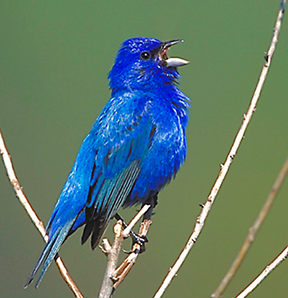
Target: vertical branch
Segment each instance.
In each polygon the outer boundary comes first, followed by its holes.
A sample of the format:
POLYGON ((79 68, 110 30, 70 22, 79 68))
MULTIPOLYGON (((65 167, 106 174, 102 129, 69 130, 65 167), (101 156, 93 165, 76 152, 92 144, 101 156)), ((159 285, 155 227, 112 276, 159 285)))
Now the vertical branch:
POLYGON ((149 208, 152 207, 148 204, 145 204, 141 209, 130 222, 123 232, 123 225, 121 220, 118 221, 114 227, 114 242, 112 248, 107 239, 103 239, 103 248, 101 247, 102 251, 107 255, 107 263, 106 270, 100 291, 99 298, 109 298, 117 287, 123 280, 132 267, 135 262, 138 255, 140 251, 140 244, 136 243, 133 246, 132 251, 120 266, 116 269, 118 261, 120 251, 122 244, 124 238, 128 237, 134 225, 138 222, 142 215, 144 216, 143 221, 140 227, 140 236, 146 236, 151 222, 147 225, 146 220, 145 222, 147 213, 150 215, 149 208), (119 268, 122 268, 121 272, 119 272, 119 268), (126 264, 124 269, 123 264, 126 264), (123 270, 125 273, 124 275, 123 270))
MULTIPOLYGON (((5 144, 5 143, 2 135, 0 131, 0 151, 7 173, 9 179, 15 192, 17 197, 35 226, 42 236, 46 243, 48 240, 48 236, 42 221, 39 218, 29 202, 16 176, 11 159, 5 144)), ((73 293, 75 297, 79 298, 83 298, 83 296, 73 280, 69 275, 68 271, 59 255, 55 261, 57 265, 61 275, 73 293)))
POLYGON ((284 249, 273 261, 273 262, 268 265, 242 292, 235 297, 238 298, 243 298, 245 297, 255 289, 264 279, 267 275, 271 273, 273 269, 274 269, 283 261, 287 258, 288 254, 288 246, 284 248, 284 249))
POLYGON ((246 255, 258 231, 267 215, 269 211, 286 176, 288 171, 288 157, 287 157, 275 181, 269 194, 254 223, 250 228, 245 240, 243 243, 241 248, 237 256, 233 262, 230 268, 224 277, 216 290, 211 297, 216 298, 220 297, 237 271, 246 255))
POLYGON ((120 219, 116 224, 115 223, 114 230, 115 238, 112 247, 105 241, 104 244, 105 253, 107 254, 107 265, 106 270, 101 288, 99 296, 99 298, 110 298, 113 292, 113 282, 112 278, 111 278, 116 268, 119 255, 121 247, 123 240, 122 227, 122 223, 120 219))
MULTIPOLYGON (((115 282, 113 286, 115 290, 125 278, 128 273, 129 273, 136 261, 137 257, 138 257, 141 250, 140 244, 136 243, 135 243, 132 248, 131 252, 129 254, 118 268, 114 271, 113 275, 113 279, 115 282)), ((147 237, 145 236, 147 235, 150 225, 152 224, 152 220, 147 218, 144 218, 140 226, 139 232, 139 236, 147 237)))
POLYGON ((231 148, 223 165, 221 165, 221 170, 213 186, 206 202, 203 206, 202 211, 197 219, 194 229, 181 253, 174 264, 169 271, 155 295, 154 298, 160 298, 167 288, 185 260, 189 252, 196 242, 203 228, 206 219, 210 211, 221 186, 227 174, 231 164, 237 152, 245 133, 254 112, 269 69, 272 57, 274 53, 276 44, 278 40, 278 37, 281 26, 286 4, 286 0, 282 0, 278 14, 272 38, 269 49, 265 57, 265 61, 257 84, 253 95, 246 114, 244 114, 243 120, 240 128, 235 138, 231 148))

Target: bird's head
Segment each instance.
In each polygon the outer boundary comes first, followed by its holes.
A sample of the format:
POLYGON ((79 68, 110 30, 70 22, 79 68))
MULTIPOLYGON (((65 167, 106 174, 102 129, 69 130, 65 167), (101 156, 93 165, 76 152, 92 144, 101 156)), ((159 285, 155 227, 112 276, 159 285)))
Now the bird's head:
POLYGON ((113 91, 124 89, 125 90, 150 89, 161 86, 164 84, 173 84, 178 77, 177 67, 185 65, 189 63, 189 61, 179 58, 168 58, 167 53, 168 49, 173 45, 180 43, 183 40, 174 40, 163 42, 157 39, 139 37, 126 40, 123 44, 116 57, 114 65, 109 74, 110 86, 113 91))

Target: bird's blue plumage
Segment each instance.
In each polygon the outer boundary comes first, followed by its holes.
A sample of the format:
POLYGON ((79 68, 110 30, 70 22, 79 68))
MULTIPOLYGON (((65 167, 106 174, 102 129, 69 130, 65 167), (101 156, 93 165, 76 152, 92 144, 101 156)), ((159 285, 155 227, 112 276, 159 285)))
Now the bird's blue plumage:
POLYGON ((185 130, 188 120, 189 99, 177 87, 176 83, 178 76, 177 67, 186 64, 178 58, 173 59, 167 57, 166 53, 169 47, 179 41, 162 42, 156 39, 146 38, 133 38, 124 42, 116 57, 114 66, 110 72, 109 77, 112 94, 110 99, 97 119, 89 133, 84 140, 62 191, 47 226, 49 240, 28 280, 26 286, 31 282, 42 263, 43 265, 36 286, 38 285, 51 262, 56 255, 65 239, 79 227, 85 225, 82 237, 82 244, 91 236, 91 247, 95 248, 106 228, 110 219, 118 212, 119 208, 145 202, 154 195, 175 176, 185 158, 186 152, 185 130))

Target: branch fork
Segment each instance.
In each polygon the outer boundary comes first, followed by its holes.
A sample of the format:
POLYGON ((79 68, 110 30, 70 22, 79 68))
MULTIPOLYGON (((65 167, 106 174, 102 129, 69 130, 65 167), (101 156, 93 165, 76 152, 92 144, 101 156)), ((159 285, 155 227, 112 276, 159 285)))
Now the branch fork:
POLYGON ((102 298, 109 298, 124 279, 131 269, 135 263, 138 256, 141 250, 141 247, 139 243, 134 243, 131 251, 119 267, 117 267, 117 264, 123 240, 128 237, 132 229, 139 220, 143 215, 143 219, 140 225, 139 236, 145 237, 147 234, 150 226, 152 222, 150 218, 146 218, 145 216, 151 205, 145 204, 141 209, 131 221, 123 231, 123 225, 121 220, 118 220, 114 227, 114 241, 112 247, 106 238, 103 239, 103 245, 104 246, 100 247, 102 251, 107 257, 107 265, 106 270, 101 289, 99 297, 102 298))

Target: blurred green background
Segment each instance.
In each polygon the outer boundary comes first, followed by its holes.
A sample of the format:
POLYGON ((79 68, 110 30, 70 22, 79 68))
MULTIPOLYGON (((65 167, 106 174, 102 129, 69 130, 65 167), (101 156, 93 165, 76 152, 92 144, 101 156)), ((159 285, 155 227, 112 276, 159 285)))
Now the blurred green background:
MULTIPOLYGON (((1 45, 0 50, 0 124, 20 182, 39 216, 46 223, 71 167, 81 142, 108 99, 110 93, 106 78, 120 44, 125 39, 137 36, 155 37, 164 40, 183 38, 185 43, 172 49, 170 54, 189 59, 192 64, 181 69, 181 88, 192 100, 191 117, 187 133, 188 149, 187 161, 175 180, 161 192, 149 237, 147 252, 140 257, 132 272, 116 292, 115 297, 151 297, 183 246, 194 225, 195 219, 200 211, 199 204, 205 201, 212 184, 226 155, 248 105, 264 60, 264 53, 269 45, 280 0, 222 1, 126 1, 20 1, 2 0, 0 12, 1 45)), ((288 151, 287 120, 288 19, 285 19, 276 53, 258 107, 248 131, 198 242, 176 278, 167 290, 165 297, 209 297, 230 265, 266 197, 288 151)), ((43 241, 18 202, 1 165, 0 184, 1 193, 0 240, 0 297, 73 297, 54 265, 51 266, 37 292, 32 286, 24 291, 23 285, 43 247, 43 241)), ((223 297, 233 297, 271 261, 287 243, 288 180, 286 181, 245 262, 223 297)), ((89 245, 80 246, 80 230, 63 245, 60 253, 71 274, 86 297, 96 297, 100 287, 105 268, 106 259, 99 249, 92 252, 89 245)), ((288 297, 288 263, 283 263, 250 297, 288 297)), ((128 219, 135 213, 136 207, 121 213, 128 219)), ((128 249, 131 242, 127 240, 124 246, 128 249)), ((107 235, 111 235, 111 224, 107 235)))

